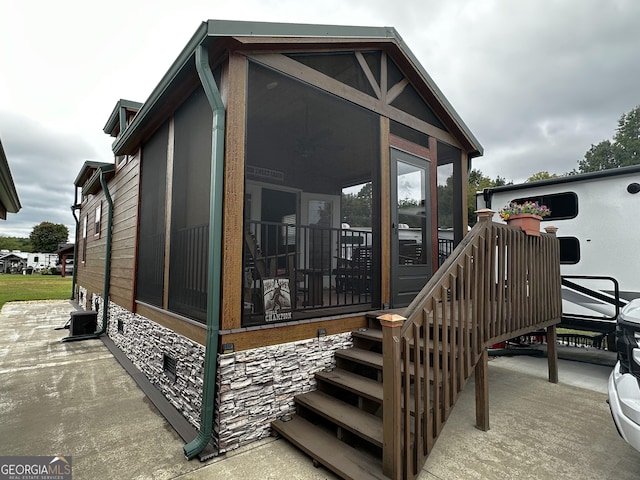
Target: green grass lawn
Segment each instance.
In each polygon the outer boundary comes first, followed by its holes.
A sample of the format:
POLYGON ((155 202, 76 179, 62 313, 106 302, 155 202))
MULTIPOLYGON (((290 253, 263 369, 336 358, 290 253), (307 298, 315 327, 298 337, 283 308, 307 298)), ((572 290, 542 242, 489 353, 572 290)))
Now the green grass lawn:
POLYGON ((17 301, 44 300, 69 299, 71 295, 72 276, 70 275, 63 278, 58 275, 43 275, 39 274, 27 275, 0 274, 0 310, 6 302, 17 301))

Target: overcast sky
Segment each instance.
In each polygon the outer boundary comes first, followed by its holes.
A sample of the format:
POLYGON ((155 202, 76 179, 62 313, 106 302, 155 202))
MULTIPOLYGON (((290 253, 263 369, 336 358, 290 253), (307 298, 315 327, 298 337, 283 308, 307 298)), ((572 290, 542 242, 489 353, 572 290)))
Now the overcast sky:
POLYGON ((27 236, 42 220, 66 224, 73 235, 75 224, 70 208, 74 200, 73 182, 85 160, 112 161, 111 140, 102 130, 118 98, 144 102, 203 20, 214 19, 316 23, 394 27, 483 146, 486 153, 472 164, 490 178, 500 176, 518 183, 540 170, 560 174, 574 169, 590 145, 612 137, 619 117, 640 104, 640 1, 632 0, 384 0, 237 0, 233 1, 213 0, 112 0, 105 2, 62 0, 0 1, 0 135, 23 208, 0 223, 0 236, 27 236))

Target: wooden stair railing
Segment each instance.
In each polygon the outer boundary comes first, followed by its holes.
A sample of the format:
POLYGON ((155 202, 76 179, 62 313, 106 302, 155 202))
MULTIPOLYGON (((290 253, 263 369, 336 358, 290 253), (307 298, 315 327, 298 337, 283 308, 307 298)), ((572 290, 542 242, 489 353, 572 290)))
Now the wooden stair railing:
MULTIPOLYGON (((520 229, 494 223, 487 216, 477 223, 405 311, 403 315, 384 315, 379 318, 383 331, 383 474, 391 479, 414 478, 419 474, 467 380, 476 369, 476 415, 478 428, 488 430, 487 346, 543 328, 549 328, 549 357, 554 356, 555 325, 560 322, 562 308, 559 259, 559 243, 554 234, 543 234, 539 237, 525 235, 520 229)), ((557 364, 553 373, 550 358, 550 379, 557 382, 557 364)))

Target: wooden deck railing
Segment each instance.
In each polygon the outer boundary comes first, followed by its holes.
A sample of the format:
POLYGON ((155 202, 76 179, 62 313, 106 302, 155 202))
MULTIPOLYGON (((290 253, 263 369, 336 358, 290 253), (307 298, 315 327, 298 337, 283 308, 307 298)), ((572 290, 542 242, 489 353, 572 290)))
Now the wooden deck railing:
POLYGON ((561 316, 561 295, 559 259, 559 243, 553 234, 543 234, 539 237, 525 235, 521 230, 485 219, 476 224, 401 316, 394 315, 383 318, 384 388, 383 418, 384 426, 383 461, 384 473, 392 479, 414 478, 418 475, 466 381, 475 370, 477 419, 479 428, 488 429, 488 396, 486 388, 487 376, 487 346, 549 326, 553 334, 561 316))

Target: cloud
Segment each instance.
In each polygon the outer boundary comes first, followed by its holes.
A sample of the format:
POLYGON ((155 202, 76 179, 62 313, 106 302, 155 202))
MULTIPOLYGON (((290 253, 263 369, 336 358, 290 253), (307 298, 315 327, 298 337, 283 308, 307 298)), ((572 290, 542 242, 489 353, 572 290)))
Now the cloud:
POLYGON ((56 131, 34 120, 12 112, 0 111, 0 136, 10 167, 22 208, 17 214, 9 214, 7 220, 0 223, 0 235, 11 236, 29 236, 34 226, 44 221, 66 225, 70 230, 72 242, 75 223, 70 208, 74 201, 74 191, 73 182, 85 160, 97 158, 97 150, 79 135, 56 131))
POLYGON ((640 104, 636 82, 640 75, 640 28, 640 3, 635 0, 530 0, 510 1, 488 0, 400 0, 393 4, 380 0, 325 0, 321 3, 292 0, 251 0, 223 3, 212 10, 210 0, 187 0, 177 3, 170 0, 141 1, 115 0, 97 10, 80 1, 62 0, 54 3, 35 0, 13 4, 11 16, 0 17, 0 106, 0 134, 24 209, 0 223, 0 234, 29 234, 33 226, 45 220, 75 226, 68 206, 73 202, 73 182, 84 160, 112 161, 111 139, 100 131, 119 97, 144 102, 202 21, 211 18, 239 20, 393 26, 483 146, 486 154, 472 163, 491 179, 499 176, 518 182, 541 170, 562 174, 573 169, 591 145, 613 136, 619 117, 640 104))

